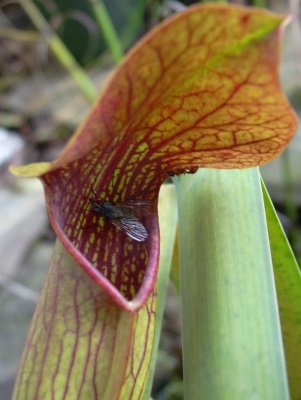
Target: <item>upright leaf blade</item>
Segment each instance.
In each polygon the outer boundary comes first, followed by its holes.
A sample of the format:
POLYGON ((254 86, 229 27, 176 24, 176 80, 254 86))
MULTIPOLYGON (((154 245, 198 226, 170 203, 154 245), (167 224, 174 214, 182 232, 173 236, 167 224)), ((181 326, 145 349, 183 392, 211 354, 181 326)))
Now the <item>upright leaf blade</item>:
POLYGON ((301 399, 301 385, 300 381, 301 373, 301 277, 299 268, 273 206, 265 186, 262 181, 264 201, 272 256, 279 309, 284 345, 288 376, 289 380, 291 396, 292 400, 297 400, 301 399))
POLYGON ((188 400, 201 398, 218 400, 252 398, 271 400, 284 400, 289 398, 275 289, 258 171, 253 169, 242 171, 225 171, 201 170, 194 176, 183 176, 176 180, 179 209, 179 220, 183 330, 184 374, 185 395, 188 400))

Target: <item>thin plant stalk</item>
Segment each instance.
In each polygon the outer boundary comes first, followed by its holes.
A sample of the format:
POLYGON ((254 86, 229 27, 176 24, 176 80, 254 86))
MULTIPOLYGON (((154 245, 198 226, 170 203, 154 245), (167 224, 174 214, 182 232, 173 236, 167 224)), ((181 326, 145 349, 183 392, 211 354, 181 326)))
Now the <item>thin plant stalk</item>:
POLYGON ((121 39, 123 48, 128 48, 133 42, 135 38, 141 32, 143 28, 143 24, 145 23, 144 18, 145 11, 147 5, 146 0, 140 0, 136 6, 132 10, 126 25, 121 35, 121 39))
POLYGON ((95 16, 97 22, 98 22, 99 26, 103 33, 107 44, 117 64, 123 58, 123 50, 117 34, 114 27, 109 14, 107 10, 103 1, 101 0, 88 0, 91 6, 95 16))
POLYGON ((43 35, 52 51, 60 62, 68 71, 81 90, 88 100, 92 102, 96 97, 97 91, 93 83, 83 69, 78 63, 65 45, 52 29, 32 0, 23 0, 19 2, 33 23, 40 32, 43 35))
POLYGON ((267 1, 265 0, 253 0, 253 5, 256 7, 260 7, 264 8, 267 7, 267 1))
MULTIPOLYGON (((229 1, 225 0, 216 0, 213 2, 218 3, 226 3, 229 1)), ((204 3, 208 3, 213 1, 211 0, 204 0, 200 2, 204 3)))

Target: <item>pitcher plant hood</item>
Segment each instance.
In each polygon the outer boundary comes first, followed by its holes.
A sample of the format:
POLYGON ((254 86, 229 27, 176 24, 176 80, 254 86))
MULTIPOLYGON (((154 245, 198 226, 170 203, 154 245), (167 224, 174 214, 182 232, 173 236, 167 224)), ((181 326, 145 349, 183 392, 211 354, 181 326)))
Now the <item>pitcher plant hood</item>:
POLYGON ((52 226, 61 242, 76 261, 104 291, 111 302, 129 311, 135 311, 142 306, 154 288, 158 266, 159 248, 159 232, 157 206, 159 188, 168 175, 203 167, 210 168, 243 168, 261 165, 273 159, 284 149, 296 128, 296 118, 281 90, 278 76, 279 44, 282 23, 287 18, 263 10, 216 4, 193 6, 158 25, 136 44, 109 78, 91 112, 66 146, 59 157, 51 163, 34 164, 13 168, 19 175, 40 177, 44 185, 49 216, 52 226), (149 235, 145 241, 135 240, 116 227, 110 219, 91 212, 89 201, 106 202, 116 204, 138 201, 150 204, 148 212, 137 217, 149 235))

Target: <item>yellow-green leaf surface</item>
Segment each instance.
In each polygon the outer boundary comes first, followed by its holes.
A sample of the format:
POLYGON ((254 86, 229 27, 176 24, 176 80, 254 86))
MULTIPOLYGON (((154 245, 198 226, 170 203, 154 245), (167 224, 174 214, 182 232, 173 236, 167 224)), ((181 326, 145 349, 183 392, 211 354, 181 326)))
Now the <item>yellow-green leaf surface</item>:
MULTIPOLYGON (((296 119, 281 91, 278 78, 279 38, 281 25, 285 18, 263 10, 223 5, 196 5, 158 25, 131 50, 109 79, 93 109, 59 157, 51 163, 47 172, 43 168, 41 178, 45 188, 50 221, 62 244, 76 261, 118 306, 133 311, 140 308, 153 290, 158 267, 159 251, 159 236, 157 212, 157 199, 160 186, 167 176, 198 167, 229 168, 242 168, 265 163, 279 154, 292 135, 296 124, 296 119), (144 242, 138 242, 128 237, 108 220, 92 213, 89 204, 89 197, 93 201, 122 203, 131 200, 148 200, 151 204, 150 213, 141 219, 148 232, 148 239, 144 242)), ((32 166, 18 171, 25 176, 41 174, 39 167, 32 166)))
POLYGON ((299 268, 278 218, 265 187, 263 185, 263 191, 269 235, 277 293, 284 346, 291 396, 292 400, 301 400, 301 298, 301 278, 299 268))
MULTIPOLYGON (((155 295, 151 296, 139 313, 132 314, 110 305, 102 291, 89 278, 83 270, 78 268, 65 249, 57 242, 48 277, 39 301, 26 343, 15 388, 13 400, 52 399, 70 399, 109 400, 118 399, 123 386, 134 388, 138 381, 141 389, 146 382, 152 344, 155 309, 155 295)), ((129 396, 129 399, 138 398, 129 396)))
POLYGON ((159 207, 160 215, 160 223, 163 229, 158 288, 159 296, 159 317, 157 314, 156 293, 152 294, 142 309, 136 313, 129 313, 109 303, 103 292, 93 282, 82 269, 77 268, 76 264, 63 247, 57 242, 48 277, 39 301, 26 343, 17 379, 13 400, 53 399, 126 400, 142 399, 146 388, 150 389, 149 381, 152 377, 159 336, 159 325, 156 334, 156 345, 153 350, 155 319, 162 319, 166 286, 172 249, 170 245, 174 240, 175 232, 175 200, 171 185, 162 188, 159 207))

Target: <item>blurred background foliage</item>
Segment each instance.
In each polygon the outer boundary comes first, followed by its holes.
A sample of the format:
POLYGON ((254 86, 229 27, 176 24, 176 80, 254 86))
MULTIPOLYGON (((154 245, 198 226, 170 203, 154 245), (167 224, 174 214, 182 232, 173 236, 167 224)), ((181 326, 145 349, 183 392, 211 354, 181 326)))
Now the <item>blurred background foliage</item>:
MULTIPOLYGON (((145 33, 152 27, 172 13, 179 11, 196 1, 124 0, 59 0, 21 1, 0 0, 0 223, 0 393, 3 400, 9 399, 23 343, 41 286, 46 273, 54 238, 46 218, 42 190, 36 181, 19 182, 10 176, 7 168, 9 164, 52 160, 57 155, 91 107, 92 99, 102 85, 104 80, 124 53, 145 33), (67 52, 74 62, 73 68, 81 72, 83 85, 91 86, 91 91, 87 94, 64 66, 62 58, 67 52), (62 46, 58 52, 54 51, 53 39, 62 46), (42 25, 37 19, 37 13, 42 19, 42 25)), ((301 256, 301 141, 299 130, 289 147, 281 157, 260 169, 300 264, 301 256)), ((153 392, 153 399, 182 399, 182 373, 179 301, 174 289, 169 287, 167 303, 153 392)), ((299 2, 294 0, 264 0, 242 1, 236 0, 235 4, 265 7, 273 11, 294 13, 295 17, 284 38, 281 78, 282 85, 297 113, 301 110, 301 40, 299 2)))

